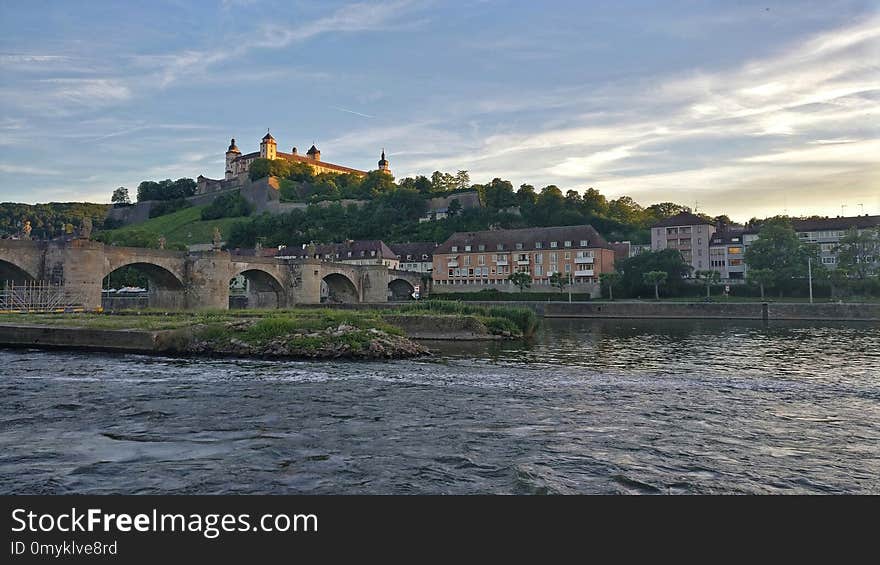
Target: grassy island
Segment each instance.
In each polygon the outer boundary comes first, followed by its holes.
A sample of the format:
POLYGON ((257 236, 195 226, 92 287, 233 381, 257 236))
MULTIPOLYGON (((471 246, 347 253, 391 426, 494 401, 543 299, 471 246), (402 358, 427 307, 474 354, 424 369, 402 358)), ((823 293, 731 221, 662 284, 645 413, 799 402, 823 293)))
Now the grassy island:
POLYGON ((348 310, 328 308, 307 307, 284 310, 250 310, 179 312, 148 310, 110 313, 48 314, 0 314, 0 325, 9 328, 28 326, 32 330, 46 328, 54 331, 52 338, 4 338, 5 343, 16 344, 64 346, 64 332, 71 334, 71 348, 81 344, 72 338, 75 330, 99 332, 93 335, 125 341, 127 335, 142 340, 145 333, 149 334, 154 351, 189 354, 252 356, 275 358, 345 358, 374 359, 410 357, 427 354, 429 349, 409 338, 452 339, 493 339, 515 338, 532 335, 537 323, 534 313, 526 309, 471 306, 454 303, 425 301, 393 308, 348 310), (421 330, 431 327, 430 335, 424 336, 421 330))

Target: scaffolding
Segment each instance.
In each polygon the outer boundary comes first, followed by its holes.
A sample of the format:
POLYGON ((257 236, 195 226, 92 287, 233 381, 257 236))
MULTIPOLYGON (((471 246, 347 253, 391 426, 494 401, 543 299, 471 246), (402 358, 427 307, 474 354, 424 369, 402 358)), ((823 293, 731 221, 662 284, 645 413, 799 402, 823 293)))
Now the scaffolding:
POLYGON ((81 294, 71 291, 62 286, 43 281, 31 281, 23 283, 17 283, 13 281, 6 281, 0 293, 0 313, 63 313, 82 312, 86 310, 83 298, 81 294))

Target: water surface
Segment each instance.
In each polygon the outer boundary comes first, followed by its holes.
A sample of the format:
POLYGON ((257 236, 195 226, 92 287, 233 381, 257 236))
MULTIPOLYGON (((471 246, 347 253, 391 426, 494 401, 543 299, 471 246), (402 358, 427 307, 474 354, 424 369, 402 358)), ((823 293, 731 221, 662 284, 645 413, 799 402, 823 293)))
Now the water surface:
POLYGON ((534 343, 439 345, 435 359, 384 363, 215 360, 0 349, 0 493, 853 493, 880 493, 880 326, 873 324, 760 323, 711 321, 549 320, 534 343))

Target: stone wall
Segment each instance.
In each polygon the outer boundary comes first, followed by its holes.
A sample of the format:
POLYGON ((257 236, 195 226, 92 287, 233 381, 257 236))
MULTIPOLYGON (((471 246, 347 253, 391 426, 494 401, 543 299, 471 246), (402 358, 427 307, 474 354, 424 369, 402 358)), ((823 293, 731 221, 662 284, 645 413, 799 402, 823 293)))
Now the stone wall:
POLYGON ((530 307, 543 317, 578 318, 694 319, 809 320, 848 321, 863 321, 880 322, 880 304, 834 303, 811 304, 805 303, 714 303, 644 302, 630 301, 608 302, 488 302, 479 301, 472 304, 530 307))

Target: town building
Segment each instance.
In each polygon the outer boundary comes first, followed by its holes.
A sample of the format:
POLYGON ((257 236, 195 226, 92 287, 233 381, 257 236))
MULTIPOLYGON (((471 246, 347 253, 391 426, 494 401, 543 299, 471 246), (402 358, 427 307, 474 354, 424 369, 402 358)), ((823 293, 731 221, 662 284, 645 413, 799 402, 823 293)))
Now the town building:
POLYGON ((396 255, 399 263, 399 269, 402 270, 424 273, 431 273, 433 270, 433 254, 438 244, 431 242, 414 242, 410 243, 399 243, 389 244, 389 246, 396 255))
POLYGON ((276 252, 275 257, 279 259, 304 259, 311 258, 331 262, 338 262, 359 265, 383 264, 390 269, 398 269, 399 262, 395 253, 382 240, 349 240, 341 243, 304 245, 299 248, 283 247, 276 252))
POLYGON ((745 248, 742 230, 715 232, 710 239, 709 248, 709 257, 710 263, 708 269, 718 271, 722 280, 729 281, 739 281, 744 279, 746 267, 744 258, 745 248))
POLYGON ((482 207, 478 192, 474 190, 456 193, 446 196, 430 198, 427 202, 427 208, 426 215, 418 220, 421 222, 440 220, 447 218, 450 214, 450 206, 454 206, 453 201, 457 202, 457 208, 460 210, 477 209, 482 207))
POLYGON ((573 291, 598 293, 598 274, 614 271, 614 251, 610 245, 591 225, 547 227, 455 233, 435 250, 433 264, 433 289, 438 292, 460 291, 492 287, 502 290, 515 290, 508 279, 512 272, 527 272, 533 280, 532 290, 551 291, 549 277, 556 272, 571 276, 573 291))
POLYGON ((656 252, 665 249, 674 249, 680 252, 683 260, 695 270, 710 270, 709 242, 716 229, 714 225, 709 221, 689 212, 683 212, 660 221, 651 226, 651 249, 656 252))
MULTIPOLYGON (((861 216, 826 218, 792 219, 791 224, 801 242, 816 245, 819 252, 819 259, 823 266, 830 269, 836 268, 838 263, 838 248, 840 241, 850 229, 855 229, 860 233, 875 231, 880 227, 880 215, 865 215, 861 216)), ((743 243, 746 248, 759 238, 759 229, 750 229, 743 233, 743 243)))

